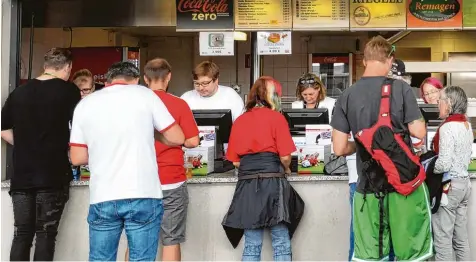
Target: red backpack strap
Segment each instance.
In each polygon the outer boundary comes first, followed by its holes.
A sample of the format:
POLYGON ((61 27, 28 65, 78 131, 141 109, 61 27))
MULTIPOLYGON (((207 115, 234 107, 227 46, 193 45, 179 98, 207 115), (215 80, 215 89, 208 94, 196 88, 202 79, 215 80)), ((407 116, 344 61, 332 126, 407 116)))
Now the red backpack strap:
POLYGON ((381 88, 381 98, 379 116, 379 120, 382 124, 389 125, 391 128, 391 121, 390 108, 391 90, 393 82, 393 79, 386 78, 381 88))

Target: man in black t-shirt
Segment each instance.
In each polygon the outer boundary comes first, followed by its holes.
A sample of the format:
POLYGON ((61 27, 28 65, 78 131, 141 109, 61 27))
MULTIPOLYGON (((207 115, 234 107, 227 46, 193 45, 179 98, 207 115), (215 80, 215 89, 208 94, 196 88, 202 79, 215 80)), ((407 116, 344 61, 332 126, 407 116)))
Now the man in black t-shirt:
MULTIPOLYGON (((364 170, 363 160, 371 157, 362 146, 348 141, 348 135, 351 131, 354 135, 361 130, 372 127, 378 120, 382 86, 392 66, 394 49, 386 40, 379 36, 374 38, 367 43, 364 52, 364 59, 365 71, 361 79, 345 91, 336 102, 331 125, 333 129, 333 147, 335 154, 339 156, 352 154, 357 151, 357 170, 359 177, 356 191, 353 202, 354 236, 354 251, 353 260, 383 260, 388 259, 391 241, 394 247, 397 260, 424 260, 432 256, 432 243, 430 213, 427 187, 423 184, 408 196, 399 195, 389 184, 385 174, 381 169, 364 170), (381 202, 376 196, 380 195, 387 193, 381 202), (384 211, 381 217, 380 204, 384 211)), ((400 80, 394 80, 391 90, 390 112, 394 132, 403 134, 407 144, 411 147, 409 134, 414 137, 421 139, 426 135, 425 123, 420 113, 414 93, 408 84, 400 80)))
POLYGON ((71 71, 72 59, 70 51, 59 48, 53 48, 44 55, 44 73, 37 78, 29 81, 11 92, 4 105, 1 114, 1 137, 7 142, 13 146, 13 167, 14 171, 11 180, 10 194, 12 198, 15 231, 10 254, 10 261, 30 261, 30 251, 33 239, 36 234, 36 241, 34 261, 50 261, 54 259, 55 241, 58 227, 64 207, 69 197, 69 183, 72 179, 72 172, 68 157, 70 126, 75 106, 81 98, 78 88, 72 83, 67 82, 71 71))

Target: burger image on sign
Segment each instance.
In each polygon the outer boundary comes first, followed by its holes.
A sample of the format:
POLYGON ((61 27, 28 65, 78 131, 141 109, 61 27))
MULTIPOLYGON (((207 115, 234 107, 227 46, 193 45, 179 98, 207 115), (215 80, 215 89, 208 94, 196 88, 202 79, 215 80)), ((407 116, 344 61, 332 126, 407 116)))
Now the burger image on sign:
POLYGON ((418 19, 428 22, 440 22, 448 20, 452 18, 458 14, 461 10, 461 6, 458 0, 412 0, 409 5, 409 10, 412 15, 418 19))
POLYGON ((371 16, 370 12, 366 7, 362 6, 358 6, 354 11, 353 16, 354 20, 358 25, 362 26, 367 25, 371 18, 371 16))

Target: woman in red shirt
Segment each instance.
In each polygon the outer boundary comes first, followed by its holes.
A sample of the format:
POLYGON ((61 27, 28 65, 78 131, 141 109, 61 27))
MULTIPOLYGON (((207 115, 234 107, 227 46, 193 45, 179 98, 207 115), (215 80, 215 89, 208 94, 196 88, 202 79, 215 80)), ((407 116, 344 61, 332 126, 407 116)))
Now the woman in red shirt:
POLYGON ((270 228, 275 261, 290 261, 292 257, 291 246, 291 238, 297 227, 304 211, 304 203, 286 179, 286 174, 290 174, 291 153, 296 151, 289 129, 287 121, 280 112, 281 106, 281 85, 271 77, 262 76, 256 81, 250 91, 245 113, 236 119, 232 128, 227 153, 227 159, 233 162, 238 169, 238 180, 232 202, 222 224, 229 240, 235 249, 244 233, 245 237, 243 256, 243 261, 260 261, 264 228, 270 228))

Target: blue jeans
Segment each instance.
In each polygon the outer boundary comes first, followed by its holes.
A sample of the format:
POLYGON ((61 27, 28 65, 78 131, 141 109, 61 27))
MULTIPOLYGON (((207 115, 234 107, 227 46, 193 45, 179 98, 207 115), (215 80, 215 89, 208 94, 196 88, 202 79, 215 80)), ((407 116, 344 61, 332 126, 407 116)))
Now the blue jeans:
POLYGON ((150 199, 128 199, 103 202, 96 204, 90 205, 88 217, 90 246, 89 261, 117 261, 117 251, 121 234, 124 228, 128 241, 130 261, 155 261, 157 254, 160 226, 163 213, 162 199, 150 199))
MULTIPOLYGON (((283 224, 279 224, 270 228, 271 233, 272 245, 274 252, 274 261, 291 261, 292 257, 291 242, 287 226, 283 224)), ((244 230, 245 239, 244 246, 242 261, 261 261, 261 252, 263 239, 263 235, 264 229, 253 229, 251 230, 244 230)))
MULTIPOLYGON (((357 183, 351 183, 349 184, 350 192, 349 190, 350 196, 351 216, 350 235, 350 244, 348 261, 352 261, 353 254, 354 250, 354 241, 353 222, 353 201, 355 190, 356 192, 357 183)), ((389 261, 395 261, 395 256, 392 245, 390 245, 389 261)))

